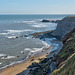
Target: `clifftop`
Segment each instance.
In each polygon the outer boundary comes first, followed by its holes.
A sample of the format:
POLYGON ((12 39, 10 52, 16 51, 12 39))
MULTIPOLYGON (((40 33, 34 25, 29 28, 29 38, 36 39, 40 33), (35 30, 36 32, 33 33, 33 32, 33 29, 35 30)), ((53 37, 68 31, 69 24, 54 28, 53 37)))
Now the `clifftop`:
POLYGON ((75 22, 75 16, 69 16, 67 17, 66 17, 59 22, 64 21, 75 22))

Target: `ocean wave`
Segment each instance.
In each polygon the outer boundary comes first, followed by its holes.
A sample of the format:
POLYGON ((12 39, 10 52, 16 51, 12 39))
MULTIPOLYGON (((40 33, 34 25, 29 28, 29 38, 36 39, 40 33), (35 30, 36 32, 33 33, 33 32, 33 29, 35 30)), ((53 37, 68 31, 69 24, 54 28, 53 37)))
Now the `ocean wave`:
POLYGON ((6 54, 0 54, 0 57, 6 56, 6 54))
MULTIPOLYGON (((42 50, 46 50, 46 49, 51 47, 52 46, 45 41, 42 41, 42 42, 44 46, 41 48, 25 48, 25 52, 27 50, 31 51, 30 52, 27 57, 27 58, 34 55, 35 54, 36 54, 42 51, 42 50)), ((50 41, 49 40, 49 42, 50 42, 50 41)))
POLYGON ((21 63, 25 60, 23 60, 19 61, 15 62, 15 61, 10 63, 10 64, 7 65, 0 68, 1 69, 7 68, 8 66, 12 66, 12 65, 21 63))
POLYGON ((29 20, 25 21, 14 21, 14 23, 20 23, 29 24, 33 24, 37 22, 37 20, 29 20))
POLYGON ((53 48, 51 51, 52 51, 56 50, 59 46, 59 44, 54 43, 52 44, 53 48))
POLYGON ((9 38, 16 38, 16 36, 6 36, 9 38))
POLYGON ((11 59, 16 57, 14 56, 7 56, 5 57, 0 58, 2 59, 11 59))
POLYGON ((47 27, 47 25, 39 24, 35 25, 32 26, 38 28, 43 27, 47 27))
POLYGON ((0 61, 0 66, 2 64, 0 61))
POLYGON ((12 33, 20 33, 26 31, 35 31, 32 29, 27 29, 23 30, 3 30, 7 32, 7 34, 12 33))
MULTIPOLYGON (((50 42, 56 40, 56 38, 44 38, 45 41, 46 41, 46 43, 45 42, 43 42, 46 45, 46 47, 49 46, 47 44, 48 44, 53 47, 51 51, 53 51, 56 50, 59 47, 59 44, 50 42), (48 43, 46 44, 46 43, 48 43)), ((43 40, 43 39, 42 39, 43 40)))
POLYGON ((0 33, 0 35, 7 35, 7 33, 0 33))
POLYGON ((28 50, 32 50, 29 48, 25 48, 25 50, 24 51, 28 50))
POLYGON ((30 39, 30 37, 26 37, 26 39, 30 39))
MULTIPOLYGON (((7 38, 16 38, 21 36, 21 34, 22 36, 24 32, 28 32, 32 31, 33 32, 35 30, 31 29, 26 29, 24 30, 3 30, 7 33, 0 33, 0 35, 6 35, 7 38)), ((27 39, 29 39, 28 36, 27 39)))
MULTIPOLYGON (((50 40, 55 40, 55 38, 51 38, 51 39, 46 38, 45 41, 43 41, 41 42, 45 45, 41 48, 25 48, 24 51, 21 51, 22 55, 24 53, 22 52, 29 51, 30 51, 27 57, 24 59, 20 61, 12 62, 10 64, 3 67, 0 69, 5 68, 12 65, 23 62, 23 61, 31 56, 33 56, 33 55, 38 53, 42 51, 43 50, 44 50, 49 47, 51 46, 51 44, 50 40)), ((54 46, 53 50, 51 47, 51 51, 55 50, 56 48, 57 50, 58 44, 54 43, 53 46, 54 46)), ((3 59, 10 59, 15 56, 9 56, 6 58, 3 59)))

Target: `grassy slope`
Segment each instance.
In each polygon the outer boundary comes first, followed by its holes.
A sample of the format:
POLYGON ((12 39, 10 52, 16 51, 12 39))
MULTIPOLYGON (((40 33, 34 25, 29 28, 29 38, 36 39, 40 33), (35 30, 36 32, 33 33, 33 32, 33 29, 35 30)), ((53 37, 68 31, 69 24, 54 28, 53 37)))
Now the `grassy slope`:
POLYGON ((62 39, 63 41, 64 46, 63 47, 59 54, 58 55, 59 58, 67 58, 68 57, 75 52, 75 29, 74 29, 69 33, 62 39))
POLYGON ((71 55, 71 58, 69 60, 65 61, 63 65, 58 69, 54 71, 51 75, 75 75, 75 55, 74 53, 72 57, 71 55))
POLYGON ((57 58, 57 65, 58 69, 54 71, 51 75, 75 75, 75 70, 74 72, 75 68, 75 29, 72 30, 72 31, 65 36, 62 40, 64 44, 64 45, 61 51, 58 53, 57 58), (58 62, 59 62, 59 63, 58 64, 58 62))

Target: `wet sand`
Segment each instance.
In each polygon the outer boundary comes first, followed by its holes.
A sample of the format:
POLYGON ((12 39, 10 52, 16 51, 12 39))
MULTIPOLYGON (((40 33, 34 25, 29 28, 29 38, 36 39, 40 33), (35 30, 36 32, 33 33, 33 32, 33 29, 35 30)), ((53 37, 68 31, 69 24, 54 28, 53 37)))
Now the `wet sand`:
POLYGON ((54 42, 59 44, 59 45, 57 49, 52 52, 51 51, 53 47, 50 47, 38 53, 31 57, 30 57, 23 62, 22 63, 13 65, 1 70, 0 71, 0 75, 15 75, 20 73, 27 69, 27 67, 33 63, 34 62, 40 63, 39 62, 39 57, 40 59, 43 58, 49 58, 53 56, 53 55, 58 53, 61 49, 62 47, 62 43, 58 41, 54 42))
POLYGON ((53 55, 58 53, 60 50, 62 46, 62 44, 58 41, 54 42, 59 44, 59 47, 55 50, 52 52, 51 51, 53 47, 49 46, 51 47, 44 49, 46 50, 43 50, 40 52, 36 54, 33 55, 35 56, 30 57, 23 62, 18 64, 13 65, 1 70, 0 71, 0 75, 15 75, 20 73, 27 69, 27 67, 33 63, 34 62, 40 63, 39 62, 40 60, 38 59, 45 58, 52 57, 53 55))
POLYGON ((42 52, 38 53, 31 57, 27 59, 23 62, 22 63, 13 65, 1 70, 0 71, 0 75, 15 75, 27 69, 27 67, 33 63, 34 62, 40 63, 39 62, 39 58, 46 58, 46 57, 51 51, 52 47, 48 48, 50 49, 44 50, 42 52), (33 58, 33 62, 32 60, 33 58))

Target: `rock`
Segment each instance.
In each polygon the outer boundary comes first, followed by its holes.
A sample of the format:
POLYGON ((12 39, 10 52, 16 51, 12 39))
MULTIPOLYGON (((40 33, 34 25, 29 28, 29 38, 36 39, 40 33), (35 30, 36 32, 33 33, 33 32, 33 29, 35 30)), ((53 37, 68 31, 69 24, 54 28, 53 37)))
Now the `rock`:
POLYGON ((15 38, 19 38, 17 35, 15 38))
POLYGON ((19 57, 18 55, 17 57, 19 57))
POLYGON ((29 37, 26 35, 24 35, 24 37, 29 37))
POLYGON ((42 20, 42 22, 51 22, 48 20, 44 20, 46 19, 42 20))
POLYGON ((31 61, 34 61, 34 58, 32 58, 31 61))
POLYGON ((53 62, 50 64, 51 72, 55 70, 56 69, 55 62, 53 62))
POLYGON ((41 39, 45 38, 44 37, 41 33, 38 37, 41 39))
POLYGON ((57 23, 61 20, 45 20, 45 19, 40 22, 49 22, 53 23, 57 23))

